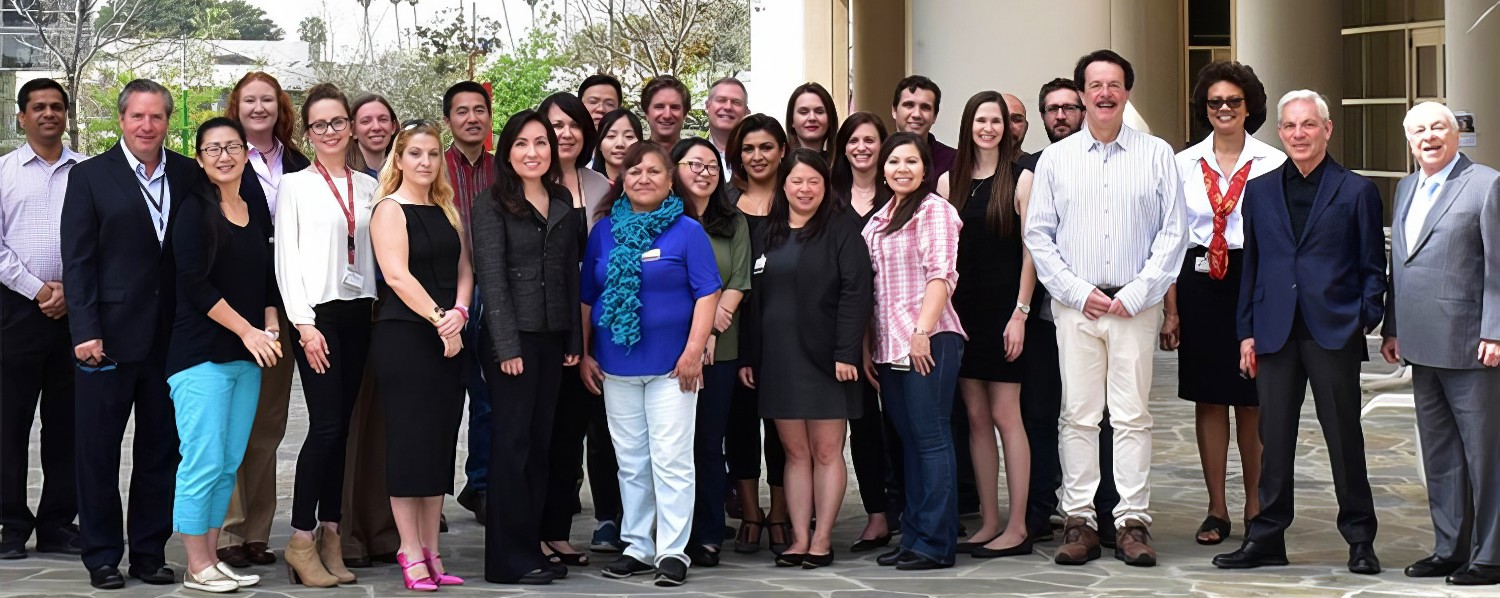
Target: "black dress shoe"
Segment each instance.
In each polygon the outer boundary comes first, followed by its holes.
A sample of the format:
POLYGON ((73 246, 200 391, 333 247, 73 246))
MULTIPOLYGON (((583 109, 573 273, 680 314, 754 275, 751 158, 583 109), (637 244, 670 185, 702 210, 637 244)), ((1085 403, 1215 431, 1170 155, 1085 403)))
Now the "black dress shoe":
POLYGON ((1500 566, 1474 564, 1460 572, 1455 573, 1447 577, 1447 583, 1453 585, 1471 586, 1500 584, 1500 566))
POLYGON ((90 571, 90 582, 91 586, 97 589, 104 589, 109 590, 125 588, 125 580, 118 569, 113 566, 106 565, 94 570, 90 571))
POLYGON ((549 562, 548 565, 544 566, 543 569, 551 573, 555 579, 565 579, 568 575, 569 571, 568 566, 560 562, 549 562))
POLYGON ((129 570, 129 575, 151 585, 166 585, 176 583, 175 574, 172 569, 164 566, 158 567, 138 567, 132 566, 129 570))
POLYGON ((547 585, 552 583, 555 579, 554 575, 546 568, 540 568, 527 573, 521 577, 510 581, 499 582, 497 583, 528 585, 547 585))
POLYGON ((80 533, 77 525, 70 523, 49 531, 38 530, 36 550, 39 553, 54 553, 72 555, 82 555, 82 550, 80 533))
POLYGON ((1028 538, 1023 540, 1018 544, 1010 547, 999 549, 991 549, 981 546, 974 548, 970 553, 972 557, 982 559, 998 558, 1031 554, 1034 552, 1032 540, 1028 538))
POLYGON ((788 567, 792 568, 801 567, 807 556, 805 553, 798 553, 784 552, 775 558, 774 562, 777 567, 788 567))
POLYGON ((26 538, 17 538, 13 537, 0 540, 0 560, 14 560, 27 558, 26 542, 26 538))
POLYGON ((999 533, 987 540, 975 542, 958 542, 956 546, 956 553, 961 554, 969 554, 976 548, 981 547, 999 537, 999 533))
POLYGON ((898 546, 897 548, 877 557, 876 561, 879 566, 895 566, 907 557, 907 551, 898 546))
POLYGON ((1267 566, 1283 566, 1288 565, 1284 545, 1274 545, 1246 540, 1238 550, 1230 553, 1221 554, 1213 558, 1212 563, 1216 567, 1226 569, 1243 569, 1267 566))
POLYGON ((1381 566, 1373 548, 1373 544, 1368 542, 1350 544, 1350 556, 1347 569, 1353 573, 1365 575, 1373 575, 1381 573, 1381 566))
POLYGON ((872 539, 859 539, 851 545, 851 552, 865 552, 888 546, 892 538, 892 534, 888 533, 872 539))
POLYGON ((908 571, 934 570, 936 569, 951 568, 953 564, 944 564, 915 553, 909 553, 913 558, 904 560, 896 565, 897 570, 908 571))
POLYGON ((1405 568, 1404 572, 1407 577, 1419 578, 1436 577, 1445 577, 1463 569, 1464 562, 1445 560, 1435 555, 1431 555, 1412 564, 1405 568))
POLYGON ((831 549, 829 553, 821 555, 810 554, 806 554, 801 566, 805 569, 813 569, 830 566, 834 563, 835 559, 834 553, 831 549))

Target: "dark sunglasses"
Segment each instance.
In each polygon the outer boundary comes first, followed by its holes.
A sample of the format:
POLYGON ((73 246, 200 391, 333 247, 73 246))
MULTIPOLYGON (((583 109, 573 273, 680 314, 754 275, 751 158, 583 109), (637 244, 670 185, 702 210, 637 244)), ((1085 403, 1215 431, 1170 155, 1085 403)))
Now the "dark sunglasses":
POLYGON ((1226 99, 1209 99, 1205 102, 1208 108, 1212 110, 1218 110, 1227 104, 1232 109, 1239 109, 1244 105, 1245 99, 1238 97, 1234 97, 1226 99))
POLYGON ((86 373, 92 373, 109 371, 117 369, 118 363, 106 355, 101 359, 97 361, 91 358, 87 361, 83 360, 76 360, 78 369, 86 373))

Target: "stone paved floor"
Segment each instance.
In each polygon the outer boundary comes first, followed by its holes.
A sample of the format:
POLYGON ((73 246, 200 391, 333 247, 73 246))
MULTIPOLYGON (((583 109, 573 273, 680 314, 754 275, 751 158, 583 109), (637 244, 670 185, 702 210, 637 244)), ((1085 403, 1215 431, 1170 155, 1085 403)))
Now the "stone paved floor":
MULTIPOLYGON (((1417 477, 1411 414, 1395 411, 1378 412, 1365 421, 1368 460, 1381 526, 1376 548, 1387 570, 1378 576, 1352 575, 1343 568, 1348 553, 1334 526, 1336 511, 1326 452, 1308 400, 1300 436, 1302 454, 1297 472, 1299 516, 1288 537, 1291 567, 1227 573, 1209 565, 1211 556, 1239 543, 1240 517, 1235 514, 1235 535, 1222 547, 1200 547, 1193 542, 1193 534, 1204 513, 1206 501, 1195 445, 1191 405, 1175 398, 1175 357, 1158 355, 1152 407, 1156 422, 1152 512, 1161 565, 1154 568, 1129 568, 1109 557, 1083 567, 1061 568, 1049 562, 1057 543, 1042 544, 1035 555, 983 562, 961 557, 958 567, 916 575, 875 566, 873 552, 854 557, 840 548, 837 565, 814 572, 773 568, 768 552, 745 556, 728 551, 719 569, 693 569, 687 586, 665 592, 643 578, 621 581, 604 579, 596 571, 605 558, 538 593, 555 596, 682 595, 753 597, 835 596, 841 598, 881 596, 1498 596, 1500 590, 1461 591, 1444 585, 1441 580, 1409 580, 1400 568, 1426 555, 1432 541, 1424 494, 1417 477)), ((92 595, 85 572, 76 559, 33 556, 25 560, 0 562, 0 597, 92 595)), ((449 500, 447 514, 453 525, 442 547, 450 570, 478 583, 466 587, 442 589, 447 595, 519 595, 528 591, 482 583, 483 529, 449 500)), ((284 569, 274 566, 254 568, 266 581, 252 593, 259 596, 406 596, 394 565, 358 570, 361 584, 317 591, 287 584, 284 569)), ((293 417, 281 454, 281 509, 271 542, 275 549, 284 545, 289 528, 290 478, 298 444, 305 433, 300 398, 293 398, 293 417)), ((863 518, 851 474, 849 496, 835 532, 836 547, 846 547, 862 529, 863 518)), ((171 586, 146 586, 132 580, 126 590, 98 593, 112 596, 205 595, 171 586)), ((1232 513, 1243 500, 1236 455, 1232 453, 1229 486, 1232 513)), ((180 542, 173 540, 167 552, 180 576, 184 557, 180 542)), ((575 543, 585 543, 591 526, 581 517, 575 527, 575 543)), ((1384 364, 1368 364, 1367 371, 1389 370, 1384 364)), ((33 501, 40 472, 32 470, 33 501)), ((33 468, 37 462, 33 437, 33 468)))

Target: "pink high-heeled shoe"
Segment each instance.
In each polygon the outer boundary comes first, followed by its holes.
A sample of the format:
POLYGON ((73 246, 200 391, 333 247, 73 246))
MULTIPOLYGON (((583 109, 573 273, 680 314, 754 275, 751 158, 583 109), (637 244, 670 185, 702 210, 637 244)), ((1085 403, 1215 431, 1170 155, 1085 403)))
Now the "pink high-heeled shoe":
POLYGON ((432 553, 425 547, 423 547, 424 555, 429 565, 429 571, 433 576, 439 585, 464 585, 465 579, 456 576, 450 575, 445 572, 439 572, 434 569, 432 565, 436 564, 438 569, 446 569, 442 567, 440 555, 432 553))
POLYGON ((425 560, 413 562, 409 562, 406 555, 398 552, 397 555, 397 561, 402 570, 403 581, 407 589, 413 591, 433 592, 438 590, 438 584, 431 576, 431 568, 428 569, 428 576, 416 579, 411 578, 410 568, 421 565, 426 565, 428 561, 425 560))

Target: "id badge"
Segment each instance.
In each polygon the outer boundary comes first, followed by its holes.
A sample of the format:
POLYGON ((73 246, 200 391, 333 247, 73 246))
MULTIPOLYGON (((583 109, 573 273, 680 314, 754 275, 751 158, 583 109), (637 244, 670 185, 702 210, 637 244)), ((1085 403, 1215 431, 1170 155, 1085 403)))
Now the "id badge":
POLYGON ((352 269, 346 269, 342 282, 345 287, 351 290, 362 290, 364 281, 363 275, 352 269))
POLYGON ((661 257, 661 248, 653 248, 643 253, 641 258, 643 262, 649 262, 659 260, 661 257))
POLYGON ((753 266, 753 270, 752 274, 759 274, 763 273, 766 265, 767 259, 765 255, 761 255, 754 263, 753 266))
POLYGON ((1200 256, 1196 258, 1194 268, 1196 273, 1209 273, 1210 269, 1207 256, 1200 256))

